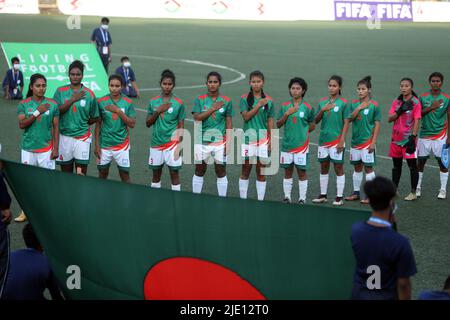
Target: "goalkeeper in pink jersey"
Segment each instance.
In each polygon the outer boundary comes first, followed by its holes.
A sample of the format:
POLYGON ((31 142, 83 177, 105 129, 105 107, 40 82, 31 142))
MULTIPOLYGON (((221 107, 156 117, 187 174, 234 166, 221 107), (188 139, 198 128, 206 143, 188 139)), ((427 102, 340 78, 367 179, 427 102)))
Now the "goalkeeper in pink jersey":
POLYGON ((418 162, 419 178, 416 193, 417 197, 421 197, 421 186, 425 164, 430 155, 435 155, 440 169, 440 188, 437 199, 446 199, 446 193, 448 177, 448 170, 443 163, 441 157, 443 146, 450 145, 450 96, 441 90, 444 78, 440 72, 434 72, 429 76, 430 90, 419 97, 422 107, 422 113, 421 128, 418 143, 418 162))
POLYGON ((347 100, 341 97, 342 79, 340 76, 334 75, 328 80, 328 86, 329 96, 325 97, 320 100, 317 113, 315 117, 315 124, 322 122, 320 131, 318 153, 318 160, 321 166, 320 179, 320 195, 311 202, 316 203, 322 203, 327 202, 327 194, 329 175, 330 163, 332 161, 336 175, 337 195, 333 205, 338 206, 343 205, 343 195, 345 183, 345 175, 343 166, 344 160, 345 139, 349 126, 348 113, 349 107, 347 104, 347 100))
POLYGON ((251 89, 249 93, 241 96, 240 103, 240 109, 244 122, 244 141, 241 148, 241 154, 245 161, 242 166, 242 170, 239 183, 240 198, 247 199, 247 194, 249 182, 249 177, 252 167, 251 159, 256 159, 256 171, 257 179, 256 183, 257 197, 260 201, 264 199, 266 187, 266 177, 261 174, 261 168, 269 161, 270 143, 270 130, 273 129, 273 121, 275 109, 273 99, 263 91, 264 81, 264 76, 262 72, 258 71, 252 71, 249 76, 251 89))
POLYGON ((416 147, 417 143, 416 139, 419 128, 422 108, 419 100, 413 89, 413 80, 409 78, 403 78, 400 82, 400 89, 401 93, 398 98, 393 101, 389 114, 388 123, 394 122, 390 147, 389 156, 392 157, 394 167, 392 170, 392 179, 398 188, 402 170, 403 159, 406 159, 410 171, 411 191, 405 198, 406 201, 412 201, 417 199, 416 192, 419 177, 417 163, 417 151, 416 147))

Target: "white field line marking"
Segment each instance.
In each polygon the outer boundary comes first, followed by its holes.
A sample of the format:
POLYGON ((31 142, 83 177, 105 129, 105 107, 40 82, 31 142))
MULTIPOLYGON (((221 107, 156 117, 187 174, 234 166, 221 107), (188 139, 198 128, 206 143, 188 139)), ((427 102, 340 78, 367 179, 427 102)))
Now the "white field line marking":
MULTIPOLYGON (((140 58, 144 59, 159 60, 179 62, 198 65, 207 66, 215 68, 229 71, 238 75, 238 77, 234 79, 227 81, 223 82, 222 85, 232 84, 240 81, 246 78, 245 74, 235 69, 226 66, 195 60, 182 59, 159 57, 155 56, 137 55, 127 55, 130 57, 140 58)), ((206 84, 199 84, 201 85, 183 86, 177 86, 176 89, 185 89, 204 88, 206 84)), ((161 90, 159 86, 154 88, 145 88, 139 90, 141 91, 157 91, 161 90)), ((124 54, 115 53, 114 56, 124 56, 124 54)))

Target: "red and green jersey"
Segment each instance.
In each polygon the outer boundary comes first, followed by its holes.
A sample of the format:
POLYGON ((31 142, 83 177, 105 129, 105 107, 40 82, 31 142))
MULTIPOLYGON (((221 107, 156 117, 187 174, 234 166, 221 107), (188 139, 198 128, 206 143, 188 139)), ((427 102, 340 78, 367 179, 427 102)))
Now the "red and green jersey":
POLYGON ((45 105, 49 107, 49 110, 37 117, 30 127, 25 129, 22 138, 21 146, 24 151, 41 153, 50 151, 53 147, 52 125, 54 117, 59 117, 59 108, 57 102, 49 98, 45 98, 40 102, 38 102, 31 97, 20 102, 18 106, 18 115, 25 115, 25 118, 29 118, 37 109, 41 105, 45 105))
MULTIPOLYGON (((86 92, 85 97, 71 105, 69 109, 65 113, 60 115, 60 133, 63 135, 75 138, 81 140, 86 140, 91 137, 90 128, 88 123, 89 119, 99 117, 99 113, 98 109, 97 100, 93 92, 82 84, 81 90, 86 92)), ((58 104, 60 106, 70 99, 75 90, 72 89, 70 85, 66 85, 57 89, 54 95, 54 99, 58 104)))
POLYGON ((212 143, 216 144, 225 142, 226 136, 226 117, 232 117, 234 113, 231 99, 223 95, 218 96, 214 101, 208 94, 204 94, 197 97, 194 102, 192 113, 201 113, 206 111, 211 108, 214 103, 217 102, 224 101, 223 107, 213 113, 206 119, 202 121, 201 132, 197 132, 197 137, 201 137, 201 141, 196 141, 195 143, 209 144, 212 143))
POLYGON ((100 147, 104 149, 109 149, 118 151, 128 149, 130 142, 130 135, 128 126, 123 121, 118 114, 106 110, 106 106, 111 105, 115 105, 126 115, 131 118, 136 118, 136 114, 133 101, 124 95, 121 95, 120 99, 116 102, 112 99, 110 95, 108 94, 98 100, 98 104, 99 112, 102 122, 100 133, 100 147))
MULTIPOLYGON (((257 144, 266 142, 268 138, 268 133, 267 131, 269 118, 274 118, 275 110, 273 99, 270 96, 266 95, 265 99, 268 99, 268 104, 260 108, 256 114, 248 121, 244 121, 244 127, 245 135, 244 144, 257 144)), ((248 94, 241 96, 239 107, 241 112, 249 111, 256 106, 261 99, 254 98, 254 102, 251 108, 248 107, 247 98, 248 94)))
MULTIPOLYGON (((338 145, 341 137, 342 131, 344 124, 344 120, 348 118, 348 114, 349 108, 347 105, 347 100, 340 97, 333 102, 334 106, 335 105, 333 109, 324 112, 323 117, 321 121, 321 127, 319 139, 319 146, 330 147, 334 147, 338 145)), ((329 103, 332 103, 329 97, 323 97, 319 102, 317 113, 329 103)))
MULTIPOLYGON (((281 151, 293 153, 304 152, 306 151, 309 145, 309 126, 314 120, 314 109, 306 102, 302 101, 299 106, 299 110, 289 116, 284 126, 284 131, 282 147, 281 151)), ((279 113, 278 119, 281 119, 288 109, 294 106, 294 102, 292 100, 282 104, 279 113)))
POLYGON ((423 110, 430 108, 434 101, 442 99, 443 102, 441 107, 430 112, 423 116, 421 122, 420 138, 433 140, 440 139, 444 138, 446 136, 448 123, 447 122, 447 113, 450 107, 450 96, 443 92, 442 92, 437 96, 433 96, 430 91, 425 93, 420 96, 420 100, 423 110))
MULTIPOLYGON (((153 129, 151 141, 151 146, 162 150, 171 148, 175 144, 179 142, 173 139, 173 135, 177 128, 178 124, 186 118, 186 114, 185 107, 181 99, 173 95, 166 103, 172 103, 168 110, 160 114, 153 126, 153 129)), ((157 96, 150 99, 148 110, 148 116, 153 115, 160 106, 165 103, 162 96, 157 96)))
MULTIPOLYGON (((375 123, 381 121, 381 111, 376 101, 370 99, 370 103, 368 107, 362 110, 360 110, 356 118, 352 122, 352 134, 351 147, 357 149, 367 149, 372 142, 373 132, 375 127, 375 123)), ((361 100, 353 100, 349 107, 348 114, 349 119, 354 110, 361 104, 361 100)))

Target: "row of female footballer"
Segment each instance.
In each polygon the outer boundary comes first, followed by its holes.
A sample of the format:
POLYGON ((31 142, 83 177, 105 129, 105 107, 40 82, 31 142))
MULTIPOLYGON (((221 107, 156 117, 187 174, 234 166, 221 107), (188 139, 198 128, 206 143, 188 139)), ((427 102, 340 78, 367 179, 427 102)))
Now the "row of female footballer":
MULTIPOLYGON (((364 172, 368 181, 375 177, 376 145, 380 129, 381 111, 377 102, 371 99, 371 78, 367 77, 357 82, 358 99, 350 102, 341 97, 342 77, 332 76, 328 81, 329 95, 321 100, 316 112, 304 99, 308 86, 304 78, 294 77, 288 84, 290 99, 282 104, 276 116, 273 99, 264 92, 264 75, 258 70, 249 75, 250 92, 242 96, 239 107, 244 121, 245 140, 240 149, 245 160, 239 180, 240 197, 246 199, 252 162, 249 158, 256 157, 256 186, 258 200, 264 200, 267 179, 262 171, 271 149, 269 128, 285 128, 281 147, 280 164, 285 170, 283 182, 284 202, 290 203, 293 184, 293 172, 295 167, 299 178, 299 204, 305 203, 308 185, 307 171, 309 163, 309 133, 321 122, 318 153, 318 159, 321 164, 320 183, 320 195, 312 201, 318 203, 327 202, 328 175, 331 162, 336 174, 337 195, 333 204, 339 206, 344 203, 345 174, 343 169, 345 141, 348 129, 352 127, 350 162, 354 165, 353 182, 353 193, 345 199, 349 201, 360 200, 367 203, 359 194, 364 172)), ((69 68, 70 84, 59 88, 52 99, 45 98, 46 78, 36 73, 31 78, 27 99, 21 102, 18 109, 20 129, 25 129, 22 142, 22 163, 55 169, 55 159, 63 171, 86 174, 92 138, 89 126, 95 123, 95 152, 100 178, 108 178, 110 164, 114 158, 122 181, 130 183, 129 128, 135 127, 136 117, 133 102, 121 94, 124 82, 120 74, 109 77, 109 94, 99 99, 87 88, 82 85, 84 66, 80 61, 74 61, 69 68)), ((398 185, 400 178, 403 159, 407 161, 411 176, 411 192, 404 200, 415 200, 420 194, 420 188, 426 157, 434 153, 441 168, 441 186, 438 198, 445 198, 448 171, 439 159, 442 148, 447 142, 447 128, 449 96, 441 91, 444 76, 437 72, 429 76, 431 90, 419 97, 413 92, 413 81, 407 77, 400 81, 400 96, 392 103, 388 121, 394 123, 389 154, 393 161, 392 179, 398 185), (422 124, 421 138, 417 139, 421 117, 429 117, 422 124)), ((228 184, 225 165, 227 161, 226 140, 226 129, 232 129, 233 106, 230 99, 219 92, 223 77, 217 72, 210 72, 206 79, 207 93, 196 98, 192 112, 194 120, 202 123, 202 141, 194 144, 195 170, 192 181, 193 193, 201 193, 208 162, 214 160, 219 196, 226 196, 228 184)), ((182 164, 179 129, 183 129, 186 112, 183 102, 173 94, 176 78, 171 70, 164 70, 160 79, 161 94, 151 99, 146 120, 147 127, 154 126, 149 157, 149 166, 153 170, 152 187, 160 189, 163 164, 168 165, 173 190, 180 190, 179 170, 182 164)))

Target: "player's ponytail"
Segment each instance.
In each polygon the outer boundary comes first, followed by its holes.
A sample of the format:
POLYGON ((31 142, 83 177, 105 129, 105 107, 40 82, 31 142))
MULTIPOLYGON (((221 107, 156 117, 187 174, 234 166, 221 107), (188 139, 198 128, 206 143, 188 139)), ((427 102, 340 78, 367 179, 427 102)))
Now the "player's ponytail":
POLYGON ((30 78, 30 82, 28 90, 26 97, 27 98, 31 97, 33 94, 32 87, 34 84, 38 79, 43 79, 47 84, 47 81, 44 75, 36 73, 37 74, 33 74, 30 78))
MULTIPOLYGON (((248 110, 251 110, 253 106, 254 102, 254 94, 251 86, 250 89, 247 99, 248 110)), ((257 77, 263 80, 264 82, 264 76, 262 72, 258 70, 257 70, 250 73, 249 78, 250 82, 253 77, 257 77)), ((263 89, 261 89, 261 97, 265 99, 265 95, 263 89)), ((263 107, 266 108, 267 104, 263 107)))

